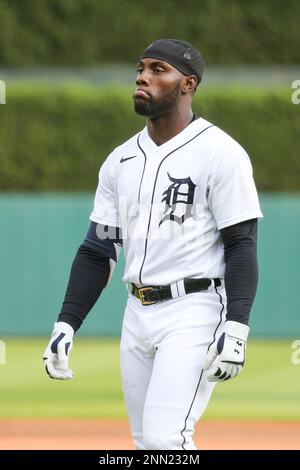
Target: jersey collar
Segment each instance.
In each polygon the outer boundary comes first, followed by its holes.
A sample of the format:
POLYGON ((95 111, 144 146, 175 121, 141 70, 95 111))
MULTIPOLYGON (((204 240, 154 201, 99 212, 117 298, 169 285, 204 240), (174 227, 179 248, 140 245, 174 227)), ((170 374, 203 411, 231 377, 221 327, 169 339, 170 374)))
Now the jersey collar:
POLYGON ((195 120, 194 120, 184 129, 178 134, 163 144, 162 145, 158 145, 153 141, 149 135, 148 131, 147 126, 142 130, 141 134, 140 141, 146 153, 159 153, 165 154, 182 145, 194 137, 200 132, 210 125, 210 123, 201 117, 195 120))

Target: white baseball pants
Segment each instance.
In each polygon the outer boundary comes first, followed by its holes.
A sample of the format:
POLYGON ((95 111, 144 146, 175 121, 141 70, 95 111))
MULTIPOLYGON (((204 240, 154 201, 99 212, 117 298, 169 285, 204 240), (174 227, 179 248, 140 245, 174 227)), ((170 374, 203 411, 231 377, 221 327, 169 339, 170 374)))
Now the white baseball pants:
POLYGON ((196 449, 193 439, 194 428, 207 406, 215 384, 208 382, 202 368, 209 345, 223 332, 226 312, 226 298, 223 280, 222 285, 216 288, 213 282, 208 290, 186 295, 171 300, 144 307, 137 298, 130 293, 124 317, 121 340, 121 370, 123 391, 133 438, 137 449, 191 450, 196 449))

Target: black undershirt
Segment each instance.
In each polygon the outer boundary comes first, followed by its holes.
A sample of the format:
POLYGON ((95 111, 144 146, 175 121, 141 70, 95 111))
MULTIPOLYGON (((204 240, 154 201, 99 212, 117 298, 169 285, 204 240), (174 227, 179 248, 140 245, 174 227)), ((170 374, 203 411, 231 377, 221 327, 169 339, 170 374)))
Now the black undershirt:
POLYGON ((257 250, 257 219, 245 221, 220 230, 221 237, 224 245, 225 269, 225 286, 227 298, 227 311, 226 320, 236 321, 248 325, 251 308, 255 297, 258 279, 257 250))
MULTIPOLYGON (((57 321, 63 321, 71 325, 75 331, 80 327, 83 321, 99 297, 107 282, 110 270, 109 263, 109 258, 116 259, 114 252, 114 243, 122 244, 119 238, 112 240, 107 239, 97 242, 96 231, 96 224, 92 223, 86 238, 78 250, 72 265, 69 281, 61 311, 57 321)), ((225 271, 225 285, 227 297, 227 313, 226 320, 230 320, 248 324, 250 312, 254 299, 257 287, 258 273, 256 250, 257 240, 257 220, 253 219, 230 226, 219 231, 224 245, 224 253, 226 266, 225 271)))

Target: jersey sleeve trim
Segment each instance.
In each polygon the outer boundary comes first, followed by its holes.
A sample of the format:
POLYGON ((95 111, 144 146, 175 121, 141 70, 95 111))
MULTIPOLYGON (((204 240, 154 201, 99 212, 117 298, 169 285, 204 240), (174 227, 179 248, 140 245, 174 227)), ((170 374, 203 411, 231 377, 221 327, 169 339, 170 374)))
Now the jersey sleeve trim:
POLYGON ((115 219, 106 219, 97 217, 92 213, 89 218, 92 222, 99 223, 99 224, 108 225, 114 227, 118 227, 118 224, 117 224, 115 219))
POLYGON ((251 211, 240 216, 230 218, 226 220, 222 221, 218 224, 218 230, 234 225, 240 222, 246 221, 252 219, 262 219, 263 215, 261 211, 251 211))

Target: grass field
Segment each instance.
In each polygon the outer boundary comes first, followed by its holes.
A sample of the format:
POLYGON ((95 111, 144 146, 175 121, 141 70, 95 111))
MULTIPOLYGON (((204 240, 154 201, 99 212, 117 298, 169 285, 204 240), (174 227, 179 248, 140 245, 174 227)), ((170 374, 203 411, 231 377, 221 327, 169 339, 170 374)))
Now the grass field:
MULTIPOLYGON (((6 343, 7 365, 0 365, 0 418, 105 418, 121 418, 126 416, 121 390, 119 367, 119 349, 118 340, 97 338, 90 339, 76 338, 70 364, 75 372, 75 378, 71 381, 60 381, 50 380, 45 373, 42 364, 42 356, 48 339, 22 339, 2 338, 6 343)), ((217 386, 205 416, 208 419, 245 420, 300 420, 300 366, 293 365, 291 361, 291 341, 253 341, 249 341, 246 367, 239 378, 217 386)))

